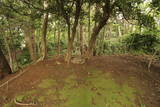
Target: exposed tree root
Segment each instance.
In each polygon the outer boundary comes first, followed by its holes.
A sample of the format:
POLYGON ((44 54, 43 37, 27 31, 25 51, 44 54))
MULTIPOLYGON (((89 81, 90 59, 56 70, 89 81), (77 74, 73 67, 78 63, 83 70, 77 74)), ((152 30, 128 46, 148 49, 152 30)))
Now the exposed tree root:
POLYGON ((14 100, 14 102, 16 105, 23 106, 36 106, 37 104, 30 103, 30 104, 18 102, 15 98, 14 100))
POLYGON ((156 50, 150 59, 148 65, 148 71, 152 71, 150 70, 151 68, 151 66, 154 60, 155 60, 155 56, 157 52, 156 50))
MULTIPOLYGON (((21 68, 20 73, 15 76, 7 81, 1 84, 0 83, 0 88, 2 88, 4 86, 10 84, 8 83, 16 79, 22 75, 26 72, 27 72, 27 70, 23 70, 23 68, 21 68)), ((29 64, 30 65, 35 64, 39 61, 29 64)))

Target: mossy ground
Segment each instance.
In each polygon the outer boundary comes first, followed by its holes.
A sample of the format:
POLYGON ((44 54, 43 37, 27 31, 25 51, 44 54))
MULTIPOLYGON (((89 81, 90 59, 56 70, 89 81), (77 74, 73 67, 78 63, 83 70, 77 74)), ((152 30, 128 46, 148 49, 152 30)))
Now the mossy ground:
MULTIPOLYGON (((75 73, 72 74, 66 78, 61 81, 63 82, 60 83, 52 77, 43 80, 37 85, 37 89, 31 90, 27 92, 19 93, 19 94, 15 96, 15 99, 20 102, 27 103, 31 102, 37 104, 37 107, 136 107, 136 94, 139 93, 143 93, 138 90, 129 86, 127 82, 127 80, 125 83, 121 84, 117 83, 114 79, 109 73, 105 73, 100 70, 96 70, 92 69, 88 71, 86 71, 90 74, 82 78, 78 79, 75 73)), ((4 105, 4 107, 15 107, 13 101, 9 103, 4 105)))

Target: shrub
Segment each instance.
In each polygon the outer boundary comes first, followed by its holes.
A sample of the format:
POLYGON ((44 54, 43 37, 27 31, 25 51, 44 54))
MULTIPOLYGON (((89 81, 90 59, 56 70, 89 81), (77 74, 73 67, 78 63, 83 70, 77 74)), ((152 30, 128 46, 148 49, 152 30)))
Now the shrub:
POLYGON ((160 41, 159 36, 153 33, 151 34, 152 33, 137 34, 139 33, 135 33, 131 34, 125 38, 124 38, 123 42, 125 45, 128 51, 139 51, 143 52, 147 54, 153 54, 156 50, 160 43, 160 41))

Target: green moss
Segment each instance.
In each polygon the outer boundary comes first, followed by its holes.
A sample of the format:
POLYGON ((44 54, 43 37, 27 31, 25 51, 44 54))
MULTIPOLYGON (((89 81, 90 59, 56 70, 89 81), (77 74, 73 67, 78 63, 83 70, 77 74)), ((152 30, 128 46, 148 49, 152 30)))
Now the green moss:
POLYGON ((37 92, 37 90, 31 90, 24 93, 28 95, 36 94, 37 92))
POLYGON ((31 96, 32 98, 33 96, 32 95, 37 93, 37 90, 32 90, 30 91, 29 91, 21 93, 15 97, 16 100, 20 102, 22 102, 27 99, 27 98, 31 96))
MULTIPOLYGON (((73 81, 75 80, 71 80, 71 78, 69 82, 72 84, 66 86, 61 90, 60 91, 61 94, 60 94, 63 99, 67 99, 67 102, 63 105, 67 106, 72 107, 94 107, 104 107, 108 106, 117 107, 122 107, 126 106, 129 107, 133 107, 137 106, 134 103, 135 97, 134 92, 135 94, 135 90, 125 84, 122 86, 117 83, 113 80, 109 74, 101 75, 101 73, 100 71, 96 71, 97 73, 97 77, 95 71, 94 73, 90 72, 94 75, 87 77, 89 78, 85 78, 86 82, 87 82, 90 84, 86 86, 85 84, 81 86, 78 86, 78 88, 70 88, 74 82, 73 81)), ((68 82, 68 79, 67 80, 68 82)))
POLYGON ((45 94, 47 95, 51 95, 55 94, 55 91, 57 90, 53 89, 49 89, 47 90, 46 90, 45 94))
POLYGON ((55 85, 55 80, 51 79, 46 79, 42 81, 38 86, 41 88, 50 88, 55 85))
POLYGON ((22 102, 25 98, 26 97, 28 96, 26 95, 18 95, 20 96, 16 96, 16 100, 20 102, 22 102))
POLYGON ((38 101, 43 103, 44 101, 45 103, 45 98, 46 100, 45 96, 40 96, 38 99, 38 101))
MULTIPOLYGON (((32 90, 21 94, 16 97, 17 100, 21 102, 26 101, 24 100, 29 99, 33 102, 35 98, 40 103, 46 104, 45 106, 49 106, 51 105, 47 105, 49 102, 49 104, 54 102, 55 106, 66 107, 136 107, 135 102, 134 102, 136 97, 135 94, 139 90, 130 87, 129 88, 127 80, 123 85, 118 84, 112 77, 109 73, 102 73, 104 72, 97 70, 93 70, 95 71, 89 71, 91 75, 86 76, 82 78, 83 82, 82 83, 78 81, 76 76, 77 75, 73 74, 67 77, 69 78, 64 79, 63 87, 55 89, 57 88, 54 87, 58 86, 58 85, 55 80, 51 79, 46 79, 44 80, 38 85, 39 89, 37 90, 32 90), (37 96, 32 96, 35 95, 37 96), (56 100, 56 105, 55 103, 56 100)), ((8 106, 11 107, 13 106, 8 106)))
POLYGON ((13 101, 9 103, 3 105, 3 107, 16 107, 13 101))

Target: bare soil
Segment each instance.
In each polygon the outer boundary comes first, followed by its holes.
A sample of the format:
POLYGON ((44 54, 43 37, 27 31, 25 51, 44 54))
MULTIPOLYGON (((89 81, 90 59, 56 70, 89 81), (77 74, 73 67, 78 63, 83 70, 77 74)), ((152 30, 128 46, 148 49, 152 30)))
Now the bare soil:
MULTIPOLYGON (((77 76, 77 78, 81 83, 81 78, 83 78, 91 74, 85 70, 90 69, 98 69, 104 72, 109 72, 114 78, 116 82, 120 84, 124 84, 127 80, 130 85, 130 86, 143 91, 144 92, 146 92, 142 95, 137 95, 137 104, 139 99, 140 99, 145 103, 146 107, 160 107, 160 64, 156 64, 151 66, 151 72, 147 72, 147 62, 144 57, 140 56, 124 55, 114 55, 112 56, 98 56, 94 57, 89 60, 84 64, 72 64, 68 65, 64 62, 63 57, 57 58, 58 57, 54 57, 51 59, 45 60, 29 66, 23 69, 23 71, 27 71, 19 77, 14 80, 10 82, 5 86, 0 88, 0 106, 9 102, 15 97, 18 93, 27 91, 32 89, 36 89, 38 87, 35 87, 40 81, 49 77, 53 78, 59 82, 61 82, 62 79, 66 78, 73 73, 72 70, 77 72, 74 72, 77 76), (131 81, 128 80, 131 80, 128 78, 135 78, 131 81)), ((2 80, 0 81, 0 85, 1 84, 12 78, 20 73, 21 72, 16 73, 8 76, 2 80)), ((59 85, 59 89, 63 86, 59 85)))

